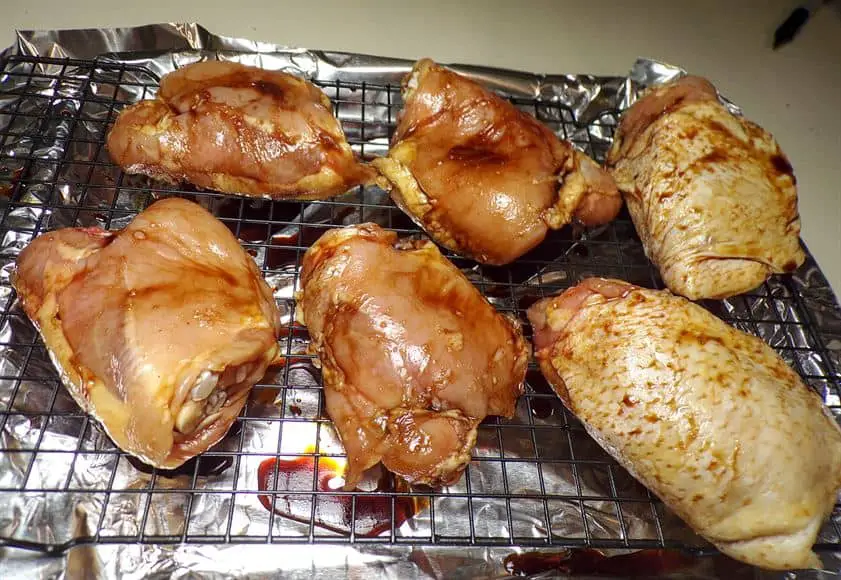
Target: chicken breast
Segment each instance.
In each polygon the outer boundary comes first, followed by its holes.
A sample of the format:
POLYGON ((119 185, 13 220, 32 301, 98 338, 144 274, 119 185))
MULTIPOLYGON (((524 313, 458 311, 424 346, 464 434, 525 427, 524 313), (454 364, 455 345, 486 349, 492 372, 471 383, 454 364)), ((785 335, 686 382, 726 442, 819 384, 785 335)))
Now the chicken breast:
POLYGON ((189 65, 163 76, 156 100, 143 101, 123 109, 108 135, 107 146, 112 159, 126 171, 174 183, 186 181, 201 187, 234 194, 282 199, 318 199, 340 194, 372 177, 372 170, 357 162, 326 95, 311 83, 291 75, 228 62, 209 61, 189 65))
POLYGON ((786 569, 820 566, 820 561, 811 550, 821 525, 832 510, 841 481, 841 430, 818 396, 761 340, 732 328, 701 307, 665 291, 646 290, 615 280, 589 279, 564 293, 535 303, 527 312, 534 329, 535 350, 541 369, 567 407, 583 422, 589 434, 638 480, 654 492, 693 529, 731 557, 763 568, 786 569))
POLYGON ((382 461, 386 468, 415 484, 439 485, 456 481, 469 461, 477 436, 476 426, 488 415, 513 416, 517 398, 522 394, 529 350, 517 322, 497 312, 454 265, 445 259, 431 241, 398 242, 396 235, 371 223, 328 231, 305 253, 301 277, 303 291, 298 298, 296 317, 306 324, 323 371, 326 407, 348 454, 346 487, 354 488, 365 470, 382 461))
POLYGON ((276 356, 280 317, 272 295, 253 261, 223 224, 193 202, 172 198, 152 204, 119 233, 97 229, 64 229, 46 233, 33 241, 18 257, 13 281, 23 308, 38 328, 68 390, 79 405, 98 420, 118 447, 155 467, 174 468, 221 440, 245 403, 250 387, 259 380, 276 356))
POLYGON ((627 203, 632 218, 647 253, 670 290, 691 299, 722 298, 752 290, 774 273, 793 272, 806 258, 799 242, 800 224, 797 206, 796 184, 791 165, 771 135, 753 123, 730 113, 719 101, 714 86, 699 77, 686 77, 652 90, 624 113, 608 156, 608 165, 627 203))
POLYGON ((374 160, 373 164, 386 177, 394 202, 437 242, 448 249, 488 264, 507 264, 539 245, 549 228, 558 229, 575 219, 586 225, 597 225, 612 220, 621 208, 621 199, 611 178, 591 159, 557 137, 534 118, 475 82, 424 59, 418 62, 403 83, 404 108, 387 157, 374 160))

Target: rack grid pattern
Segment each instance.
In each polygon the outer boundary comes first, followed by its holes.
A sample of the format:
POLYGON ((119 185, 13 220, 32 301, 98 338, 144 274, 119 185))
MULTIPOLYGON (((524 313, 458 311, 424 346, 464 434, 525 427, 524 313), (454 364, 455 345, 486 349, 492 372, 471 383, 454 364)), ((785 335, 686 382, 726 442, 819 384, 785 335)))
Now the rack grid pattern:
MULTIPOLYGON (((490 418, 482 424, 474 459, 461 481, 445 489, 410 488, 392 481, 382 490, 349 492, 322 486, 323 476, 337 472, 343 453, 322 406, 320 381, 304 351, 306 331, 294 324, 292 292, 277 296, 286 320, 287 364, 256 385, 243 412, 224 441, 174 473, 146 468, 116 448, 67 395, 35 329, 25 318, 5 271, 0 283, 0 478, 0 501, 43 501, 66 511, 37 517, 56 526, 51 535, 24 521, 0 539, 0 544, 59 554, 79 543, 226 543, 305 542, 497 546, 501 545, 616 548, 676 548, 702 552, 710 550, 596 445, 561 404, 533 365, 527 375, 527 389, 512 420, 490 418), (296 462, 297 476, 284 479, 279 466, 296 462), (69 509, 77 510, 72 529, 62 529, 69 509), (303 436, 313 443, 305 449, 296 444, 303 436)), ((381 191, 360 188, 332 200, 312 202, 269 202, 168 186, 124 174, 109 160, 103 141, 121 107, 154 94, 159 80, 142 67, 101 61, 12 57, 0 67, 0 232, 6 248, 20 248, 42 232, 59 227, 96 225, 117 230, 160 195, 180 195, 207 205, 237 235, 271 282, 292 287, 304 251, 326 228, 372 219, 401 234, 423 234, 381 191)), ((566 288, 586 274, 613 276, 651 287, 663 286, 647 259, 625 212, 615 222, 594 232, 573 232, 571 228, 552 233, 540 247, 509 267, 484 267, 448 253, 499 310, 513 314, 526 324, 525 309, 538 298, 566 288)), ((704 305, 729 322, 768 341, 839 413, 839 373, 792 283, 776 277, 751 294, 704 305)), ((384 154, 402 104, 398 85, 333 82, 317 84, 327 93, 354 149, 366 159, 384 154)), ((514 102, 601 162, 616 122, 615 112, 586 125, 576 125, 571 112, 558 103, 519 99, 514 102)), ((841 544, 838 509, 821 533, 818 549, 835 551, 841 544)))

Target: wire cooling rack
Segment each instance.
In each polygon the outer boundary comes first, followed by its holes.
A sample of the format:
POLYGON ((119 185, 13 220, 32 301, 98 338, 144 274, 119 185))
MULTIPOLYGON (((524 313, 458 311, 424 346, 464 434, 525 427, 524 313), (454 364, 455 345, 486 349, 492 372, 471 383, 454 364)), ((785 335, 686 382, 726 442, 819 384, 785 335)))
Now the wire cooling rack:
MULTIPOLYGON (((121 173, 110 161, 103 145, 107 129, 123 106, 156 93, 159 78, 142 67, 101 61, 14 57, 3 63, 0 92, 0 232, 4 268, 0 294, 0 437, 0 544, 57 553, 83 543, 171 543, 302 542, 629 548, 671 547, 702 552, 709 548, 609 457, 589 437, 552 392, 534 365, 529 368, 526 391, 512 420, 491 418, 482 423, 474 458, 460 482, 445 489, 412 489, 383 475, 364 491, 345 492, 328 483, 341 470, 342 452, 322 405, 320 380, 303 349, 307 332, 294 324, 292 289, 303 252, 326 228, 372 219, 402 234, 422 233, 378 189, 360 189, 332 200, 308 203, 258 201, 166 186, 121 173), (118 229, 160 195, 180 195, 203 203, 226 223, 255 258, 269 281, 282 289, 277 295, 286 323, 285 342, 288 364, 256 384, 246 407, 223 442, 173 473, 147 468, 117 449, 67 395, 48 359, 42 342, 20 308, 7 277, 15 254, 34 237, 51 228, 82 225, 118 229)), ((650 287, 663 286, 644 254, 626 212, 606 228, 582 233, 569 228, 551 234, 540 247, 508 267, 481 266, 448 253, 496 307, 526 322, 525 309, 538 298, 566 288, 585 275, 615 276, 650 287)), ((751 294, 705 305, 725 320, 770 342, 838 414, 838 372, 794 284, 787 278, 774 278, 751 294)), ((402 103, 398 85, 334 82, 318 83, 332 100, 353 148, 366 159, 384 153, 402 103)), ((601 162, 617 119, 613 111, 587 125, 576 125, 571 112, 556 102, 513 101, 601 162)), ((841 546, 838 509, 821 533, 817 549, 834 550, 841 546)))

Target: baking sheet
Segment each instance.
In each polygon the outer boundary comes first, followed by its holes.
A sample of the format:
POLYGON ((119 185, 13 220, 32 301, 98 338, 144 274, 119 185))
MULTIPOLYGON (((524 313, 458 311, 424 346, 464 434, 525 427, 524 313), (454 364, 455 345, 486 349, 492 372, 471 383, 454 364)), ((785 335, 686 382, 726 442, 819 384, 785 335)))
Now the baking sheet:
MULTIPOLYGON (((456 486, 423 496, 429 505, 375 543, 347 543, 345 535, 293 517, 319 513, 302 489, 303 504, 276 515, 260 506, 259 467, 270 456, 298 457, 314 442, 318 456, 339 458, 341 445, 320 411, 319 377, 303 354, 305 341, 291 331, 286 339, 287 352, 297 361, 256 389, 238 431, 196 464, 195 472, 167 475, 137 469, 69 400, 30 323, 13 299, 8 277, 16 256, 37 231, 75 225, 120 228, 156 196, 189 193, 233 226, 264 271, 289 324, 300 248, 326 227, 372 220, 407 234, 418 232, 375 186, 330 201, 305 204, 233 200, 224 196, 161 188, 142 178, 126 176, 109 163, 100 142, 120 105, 154 95, 157 77, 199 59, 225 59, 299 74, 318 82, 333 100, 352 147, 367 159, 384 153, 400 106, 398 85, 412 62, 373 56, 300 49, 214 35, 194 24, 166 24, 112 30, 20 32, 16 43, 2 54, 0 109, 0 194, 0 303, 5 304, 0 335, 0 400, 6 408, 0 439, 0 536, 7 540, 60 547, 75 538, 126 539, 126 544, 78 546, 55 558, 7 548, 0 569, 48 578, 63 570, 89 577, 165 577, 194 574, 211 577, 256 577, 278 569, 309 578, 315 568, 323 577, 378 574, 387 577, 494 577, 505 573, 504 558, 527 548, 434 546, 432 542, 504 543, 513 539, 536 545, 551 535, 557 543, 665 542, 702 552, 710 548, 658 504, 591 442, 533 371, 516 416, 508 425, 484 427, 468 474, 456 486), (200 545, 156 545, 153 538, 181 536, 200 545), (244 541, 279 542, 268 546, 239 545, 244 541), (19 56, 45 57, 37 62, 19 56)), ((791 278, 771 280, 751 296, 704 304, 726 320, 769 341, 819 391, 837 416, 841 337, 841 310, 812 258, 791 278)), ((600 161, 610 144, 617 113, 634 101, 641 88, 684 74, 680 67, 639 59, 627 76, 541 75, 472 66, 451 66, 507 96, 600 161)), ((627 221, 597 230, 559 234, 544 252, 503 271, 456 261, 499 309, 519 313, 538 295, 568 286, 590 274, 618 276, 649 286, 658 284, 627 221)), ((718 577, 722 557, 694 558, 672 576, 718 577)), ((727 569, 730 577, 784 577, 738 566, 727 569)), ((829 547, 839 544, 838 529, 830 522, 819 540, 829 547)), ((827 570, 841 569, 835 552, 823 552, 827 570)))

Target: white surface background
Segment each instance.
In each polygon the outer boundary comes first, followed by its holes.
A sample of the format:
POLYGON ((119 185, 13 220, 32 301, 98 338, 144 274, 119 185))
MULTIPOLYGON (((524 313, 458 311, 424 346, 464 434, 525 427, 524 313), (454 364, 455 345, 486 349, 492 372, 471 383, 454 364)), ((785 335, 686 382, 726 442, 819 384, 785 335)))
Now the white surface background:
POLYGON ((0 45, 11 44, 14 29, 113 27, 173 21, 195 21, 216 33, 309 48, 340 50, 409 58, 427 56, 445 62, 481 64, 548 73, 625 74, 638 55, 678 64, 694 73, 707 76, 753 120, 773 133, 791 160, 798 180, 804 239, 838 295, 841 291, 841 7, 819 10, 792 44, 775 53, 770 48, 773 31, 798 4, 797 0, 714 0, 686 2, 667 0, 612 2, 597 0, 497 0, 388 2, 327 0, 288 2, 277 0, 246 0, 211 2, 207 0, 146 0, 137 3, 114 0, 0 0, 0 45))

